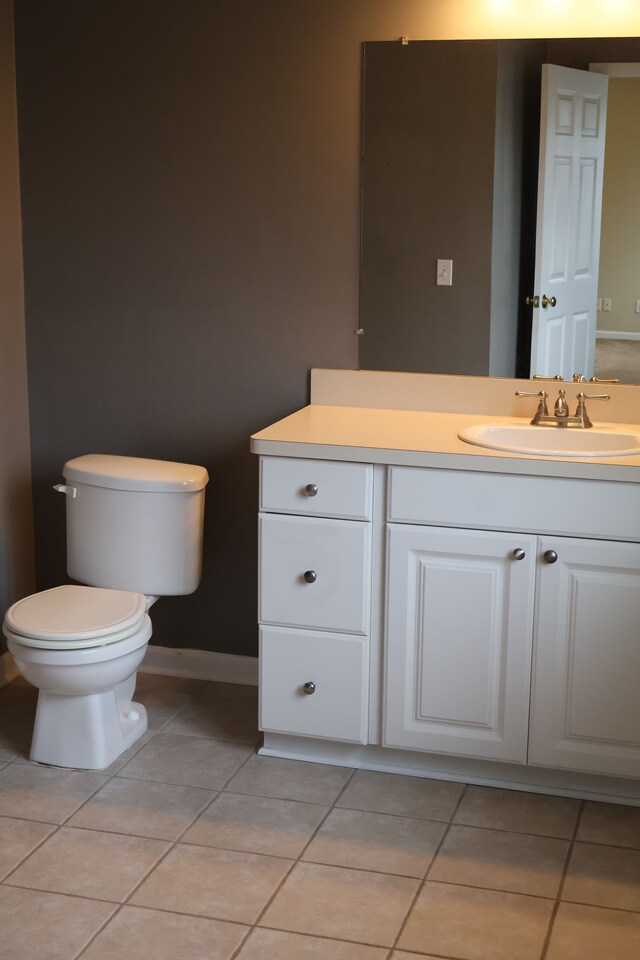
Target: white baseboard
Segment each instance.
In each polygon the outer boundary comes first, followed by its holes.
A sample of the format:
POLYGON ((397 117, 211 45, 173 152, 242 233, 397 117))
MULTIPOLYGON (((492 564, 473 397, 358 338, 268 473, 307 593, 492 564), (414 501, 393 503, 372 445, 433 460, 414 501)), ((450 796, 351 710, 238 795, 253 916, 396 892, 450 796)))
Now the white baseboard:
POLYGON ((171 648, 149 645, 146 656, 138 672, 246 685, 258 685, 258 658, 194 649, 171 648))
MULTIPOLYGON (((138 672, 212 681, 258 686, 258 659, 250 657, 193 649, 168 648, 150 645, 138 672)), ((0 687, 9 683, 20 674, 9 651, 0 656, 0 687)))
POLYGON ((607 339, 634 340, 640 340, 640 333, 638 332, 617 331, 597 330, 596 333, 596 338, 604 340, 607 339))

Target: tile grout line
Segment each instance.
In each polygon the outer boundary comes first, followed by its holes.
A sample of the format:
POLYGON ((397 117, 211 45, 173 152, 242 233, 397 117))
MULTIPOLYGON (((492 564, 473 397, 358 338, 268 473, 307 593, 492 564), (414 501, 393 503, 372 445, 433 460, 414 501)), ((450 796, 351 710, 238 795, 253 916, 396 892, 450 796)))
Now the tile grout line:
POLYGON ((580 805, 574 828, 572 837, 566 855, 563 870, 557 892, 553 909, 550 917, 547 931, 540 955, 540 960, 545 960, 549 949, 557 915, 560 907, 562 894, 568 872, 570 862, 574 849, 585 806, 585 801, 583 800, 580 805))
POLYGON ((235 960, 244 946, 246 942, 256 928, 297 865, 301 862, 301 858, 331 813, 335 808, 338 801, 344 793, 356 774, 356 769, 352 768, 350 774, 321 819, 303 846, 280 882, 275 888, 258 914, 242 942, 228 960, 235 960))
POLYGON ((409 919, 428 880, 429 875, 450 830, 457 812, 467 792, 469 785, 464 783, 463 788, 453 809, 451 815, 441 838, 428 865, 423 878, 419 883, 418 887, 399 929, 392 946, 392 951, 398 949, 398 945, 409 919))

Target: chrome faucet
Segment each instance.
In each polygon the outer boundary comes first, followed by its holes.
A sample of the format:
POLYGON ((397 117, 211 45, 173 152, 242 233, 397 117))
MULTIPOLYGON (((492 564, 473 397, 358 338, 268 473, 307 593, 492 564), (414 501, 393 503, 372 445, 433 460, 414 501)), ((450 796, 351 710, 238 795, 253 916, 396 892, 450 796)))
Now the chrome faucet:
POLYGON ((549 416, 547 404, 548 393, 543 390, 535 393, 516 391, 515 395, 519 397, 537 397, 539 401, 537 410, 530 423, 535 426, 544 425, 550 425, 562 428, 574 425, 579 428, 589 428, 594 426, 587 413, 585 403, 586 399, 596 399, 609 400, 611 395, 588 395, 582 392, 578 393, 576 398, 578 402, 575 416, 570 416, 565 389, 560 389, 554 408, 554 414, 549 416))

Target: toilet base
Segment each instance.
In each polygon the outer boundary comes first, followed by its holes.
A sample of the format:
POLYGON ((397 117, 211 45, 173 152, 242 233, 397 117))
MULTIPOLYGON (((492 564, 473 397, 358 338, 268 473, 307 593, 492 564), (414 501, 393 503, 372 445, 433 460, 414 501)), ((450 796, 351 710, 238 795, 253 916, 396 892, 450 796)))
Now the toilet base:
POLYGON ((35 762, 69 768, 100 770, 107 767, 147 730, 147 715, 145 707, 128 699, 118 699, 118 694, 133 694, 135 675, 132 684, 124 683, 115 688, 83 696, 60 695, 43 690, 39 692, 30 757, 35 762))

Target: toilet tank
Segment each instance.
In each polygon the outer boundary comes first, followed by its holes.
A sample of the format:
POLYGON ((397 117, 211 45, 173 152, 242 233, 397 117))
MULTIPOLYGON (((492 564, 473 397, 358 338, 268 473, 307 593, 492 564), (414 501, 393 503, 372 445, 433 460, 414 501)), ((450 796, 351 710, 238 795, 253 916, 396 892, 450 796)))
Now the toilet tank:
POLYGON ((67 534, 67 572, 74 580, 90 585, 139 592, 147 595, 166 596, 192 593, 200 583, 204 510, 204 489, 208 481, 207 471, 200 466, 157 460, 95 454, 70 459, 64 466, 67 534))

